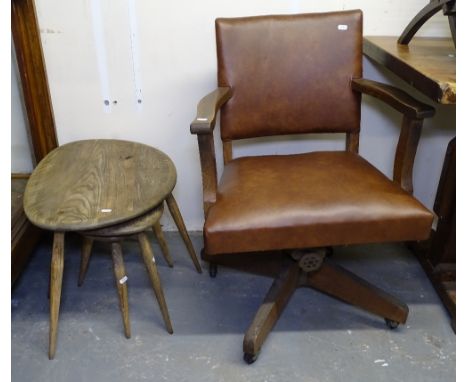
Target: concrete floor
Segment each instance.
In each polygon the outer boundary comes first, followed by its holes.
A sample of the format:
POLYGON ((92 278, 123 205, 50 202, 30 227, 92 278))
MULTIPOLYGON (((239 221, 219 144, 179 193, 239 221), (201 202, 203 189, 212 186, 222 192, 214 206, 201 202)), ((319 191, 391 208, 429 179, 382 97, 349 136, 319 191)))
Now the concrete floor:
MULTIPOLYGON (((419 264, 402 245, 362 246, 335 249, 334 261, 407 302, 410 309, 408 322, 393 331, 386 328, 383 320, 309 289, 298 290, 267 340, 257 362, 249 366, 242 361, 243 335, 271 283, 269 279, 220 268, 217 279, 210 279, 204 263, 204 275, 196 273, 178 235, 174 233, 167 233, 169 247, 176 264, 173 270, 167 267, 154 240, 153 245, 175 333, 171 336, 166 332, 135 241, 125 242, 124 250, 128 279, 132 338, 124 338, 109 249, 104 243, 96 245, 84 287, 76 287, 79 264, 80 241, 72 235, 67 238, 64 279, 56 358, 48 361, 48 306, 47 293, 50 253, 50 243, 41 244, 12 293, 12 381, 196 381, 344 381, 348 382, 359 381, 455 381, 455 337, 447 314, 419 264)), ((198 250, 202 244, 201 235, 192 234, 194 245, 198 250)))

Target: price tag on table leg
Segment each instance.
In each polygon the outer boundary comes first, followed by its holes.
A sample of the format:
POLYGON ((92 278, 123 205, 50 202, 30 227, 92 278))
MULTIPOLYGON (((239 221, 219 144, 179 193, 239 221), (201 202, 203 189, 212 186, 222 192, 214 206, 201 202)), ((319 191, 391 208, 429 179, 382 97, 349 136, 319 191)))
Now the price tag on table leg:
POLYGON ((126 275, 120 279, 119 282, 121 284, 127 283, 125 282, 129 279, 128 278, 126 275))

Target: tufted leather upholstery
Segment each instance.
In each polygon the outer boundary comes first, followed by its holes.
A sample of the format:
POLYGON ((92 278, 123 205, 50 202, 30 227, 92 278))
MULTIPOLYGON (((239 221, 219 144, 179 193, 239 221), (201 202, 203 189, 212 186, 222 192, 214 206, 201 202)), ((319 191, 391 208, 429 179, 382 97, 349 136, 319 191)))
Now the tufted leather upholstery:
POLYGON ((205 250, 206 254, 215 254, 326 246, 337 245, 426 239, 430 232, 433 216, 422 204, 357 154, 346 152, 316 152, 305 154, 278 156, 245 157, 233 160, 226 165, 218 189, 217 201, 209 210, 204 228, 205 250))
POLYGON ((351 77, 360 78, 362 74, 362 11, 355 11, 279 16, 266 16, 216 20, 218 67, 218 86, 231 86, 234 95, 221 111, 221 138, 227 140, 274 135, 319 132, 343 132, 360 131, 360 93, 353 92, 350 85, 351 77))

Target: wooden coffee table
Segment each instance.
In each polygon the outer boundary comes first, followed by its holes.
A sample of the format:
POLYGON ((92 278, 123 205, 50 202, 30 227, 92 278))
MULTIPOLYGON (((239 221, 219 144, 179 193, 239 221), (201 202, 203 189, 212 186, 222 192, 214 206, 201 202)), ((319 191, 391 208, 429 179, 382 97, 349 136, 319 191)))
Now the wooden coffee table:
MULTIPOLYGON (((69 143, 59 147, 51 152, 41 161, 32 174, 25 189, 24 200, 24 209, 28 218, 34 225, 54 232, 50 281, 50 313, 49 358, 53 358, 55 354, 64 260, 64 232, 77 232, 85 235, 89 247, 90 240, 89 235, 94 234, 93 238, 107 236, 115 243, 117 239, 134 233, 139 235, 143 258, 155 289, 155 276, 159 280, 155 262, 147 260, 152 258, 151 249, 140 221, 148 221, 143 217, 151 215, 165 200, 197 270, 202 271, 175 199, 171 193, 176 183, 176 168, 168 156, 155 148, 139 143, 116 140, 87 140, 69 143)), ((115 270, 123 270, 123 266, 114 262, 121 260, 119 246, 113 245, 113 249, 117 248, 117 256, 113 256, 115 270)), ((158 219, 152 219, 151 223, 156 234, 162 235, 158 219)), ((161 287, 160 295, 154 290, 161 307, 166 305, 161 287)), ((172 331, 168 317, 162 309, 168 331, 172 331)), ((116 271, 116 277, 122 274, 116 271)))

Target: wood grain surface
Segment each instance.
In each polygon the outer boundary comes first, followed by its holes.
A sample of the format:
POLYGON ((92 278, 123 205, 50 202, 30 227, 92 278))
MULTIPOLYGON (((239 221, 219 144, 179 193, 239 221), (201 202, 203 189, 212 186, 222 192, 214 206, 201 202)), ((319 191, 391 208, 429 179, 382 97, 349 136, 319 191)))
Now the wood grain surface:
POLYGON ((130 235, 142 232, 159 222, 164 209, 163 202, 155 208, 141 215, 134 219, 129 220, 122 223, 94 230, 86 231, 81 233, 85 235, 96 236, 114 236, 112 237, 125 236, 130 235))
POLYGON ((389 69, 411 85, 435 101, 444 104, 456 104, 456 53, 452 38, 437 38, 419 37, 413 38, 409 45, 397 45, 398 36, 366 36, 364 40, 363 51, 366 56, 389 69))
POLYGON ((64 232, 56 232, 54 235, 53 247, 51 264, 50 281, 50 315, 49 338, 49 359, 53 359, 55 355, 57 338, 59 313, 64 265, 64 232))
POLYGON ((42 48, 41 39, 34 0, 13 0, 11 4, 11 30, 15 48, 24 104, 29 124, 27 132, 31 140, 34 156, 34 162, 37 163, 58 145, 56 135, 54 117, 49 89, 42 48))
POLYGON ((118 242, 114 242, 112 245, 112 256, 114 268, 115 281, 119 299, 124 329, 124 333, 127 339, 131 337, 130 321, 129 314, 128 294, 126 278, 126 272, 124 263, 123 258, 121 244, 118 242))
POLYGON ((57 231, 74 231, 89 230, 114 225, 139 216, 159 205, 174 188, 176 181, 176 170, 170 158, 162 152, 150 146, 133 142, 114 140, 84 140, 63 145, 49 153, 34 170, 26 187, 24 198, 24 208, 27 216, 32 223, 42 228, 57 231))
POLYGON ((164 295, 164 294, 161 282, 152 250, 151 245, 145 233, 141 232, 138 236, 138 238, 141 250, 141 254, 145 265, 147 269, 154 292, 161 311, 166 328, 169 334, 173 334, 173 329, 164 295))

